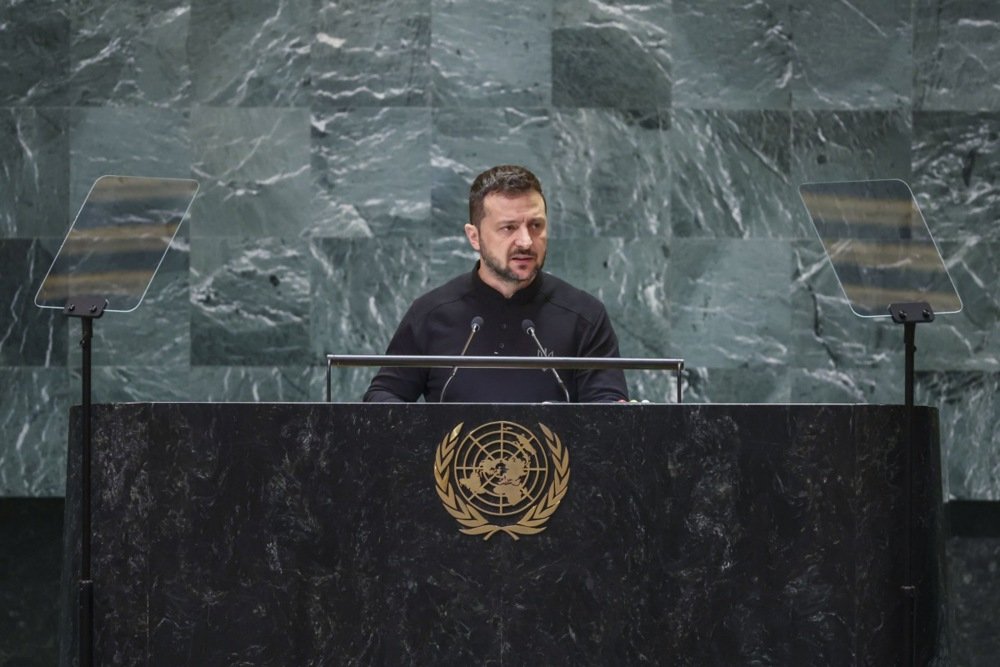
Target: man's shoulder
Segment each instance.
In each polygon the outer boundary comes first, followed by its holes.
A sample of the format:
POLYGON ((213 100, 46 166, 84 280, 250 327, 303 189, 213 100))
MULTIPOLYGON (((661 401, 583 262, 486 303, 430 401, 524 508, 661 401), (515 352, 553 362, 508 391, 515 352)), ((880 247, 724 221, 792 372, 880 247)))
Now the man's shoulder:
POLYGON ((554 275, 545 272, 544 279, 544 291, 545 298, 549 303, 573 312, 592 322, 596 321, 605 315, 606 309, 600 299, 590 293, 585 291, 554 275))
POLYGON ((472 282, 468 273, 464 273, 453 278, 445 283, 426 292, 413 301, 410 309, 412 313, 423 317, 436 309, 462 300, 472 289, 472 282))

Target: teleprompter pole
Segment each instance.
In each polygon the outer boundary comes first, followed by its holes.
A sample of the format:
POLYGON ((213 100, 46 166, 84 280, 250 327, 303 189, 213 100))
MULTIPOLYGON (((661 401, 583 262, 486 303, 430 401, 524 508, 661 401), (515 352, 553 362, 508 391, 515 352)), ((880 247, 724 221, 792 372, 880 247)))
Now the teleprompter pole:
POLYGON ((904 326, 904 347, 905 359, 904 382, 904 400, 906 412, 904 439, 905 447, 904 472, 905 533, 904 580, 901 589, 904 603, 903 642, 903 665, 916 666, 917 588, 913 579, 912 566, 913 524, 913 466, 914 396, 915 336, 917 323, 934 321, 934 313, 930 305, 924 302, 890 304, 889 309, 893 321, 904 326))
POLYGON ((80 444, 81 458, 80 473, 81 503, 80 520, 81 550, 80 577, 78 587, 78 643, 80 667, 93 667, 93 584, 91 572, 91 480, 92 421, 91 408, 91 352, 93 333, 93 321, 103 315, 108 302, 103 298, 81 297, 69 299, 62 312, 67 316, 81 318, 82 336, 80 342, 82 354, 81 381, 82 388, 81 411, 81 440, 80 444))

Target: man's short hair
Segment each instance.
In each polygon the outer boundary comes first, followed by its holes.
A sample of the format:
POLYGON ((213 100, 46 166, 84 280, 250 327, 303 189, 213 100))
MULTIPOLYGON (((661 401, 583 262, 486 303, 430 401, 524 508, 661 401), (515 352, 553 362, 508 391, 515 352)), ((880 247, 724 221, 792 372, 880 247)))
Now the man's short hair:
POLYGON ((478 227, 485 214, 484 201, 487 196, 494 193, 499 193, 505 195, 518 195, 534 191, 542 196, 543 204, 547 205, 540 181, 532 172, 523 167, 515 165, 501 165, 490 168, 477 176, 470 187, 469 200, 469 222, 478 227))

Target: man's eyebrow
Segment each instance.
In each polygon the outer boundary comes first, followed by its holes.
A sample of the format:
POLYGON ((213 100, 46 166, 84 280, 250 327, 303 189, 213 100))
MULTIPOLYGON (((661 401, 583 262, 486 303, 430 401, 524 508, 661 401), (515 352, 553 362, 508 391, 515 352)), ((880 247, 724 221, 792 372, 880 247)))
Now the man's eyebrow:
MULTIPOLYGON (((522 219, 518 217, 511 217, 509 218, 504 218, 498 219, 496 224, 503 224, 516 223, 522 219)), ((543 215, 542 216, 532 217, 527 219, 528 222, 538 222, 540 221, 547 222, 547 217, 543 215)))

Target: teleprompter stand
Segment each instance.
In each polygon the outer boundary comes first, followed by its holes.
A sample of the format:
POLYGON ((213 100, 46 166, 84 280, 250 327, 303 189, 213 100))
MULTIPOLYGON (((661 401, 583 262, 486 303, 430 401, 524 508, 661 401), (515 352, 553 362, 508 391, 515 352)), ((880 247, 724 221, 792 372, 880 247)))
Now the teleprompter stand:
POLYGON ((93 541, 91 517, 92 403, 91 398, 93 322, 108 312, 130 312, 140 305, 197 192, 198 184, 194 180, 117 176, 103 176, 94 183, 35 297, 36 306, 61 310, 65 316, 79 318, 82 325, 82 366, 80 542, 80 566, 78 592, 78 658, 80 667, 91 667, 94 663, 94 583, 91 570, 91 556, 93 541))
POLYGON ((905 385, 905 404, 908 408, 914 405, 914 362, 916 349, 915 342, 916 324, 921 323, 928 323, 934 321, 935 315, 931 306, 928 302, 890 303, 889 310, 893 322, 904 325, 905 369, 904 381, 905 385))
POLYGON ((904 376, 904 401, 907 415, 904 430, 905 455, 902 467, 904 515, 904 568, 901 589, 903 611, 900 654, 904 665, 914 665, 916 660, 917 606, 918 592, 913 575, 914 530, 913 463, 915 410, 914 405, 914 366, 916 324, 934 322, 935 314, 956 313, 962 309, 961 301, 909 186, 898 179, 802 184, 800 194, 852 311, 861 318, 886 318, 904 326, 905 369, 904 376))

